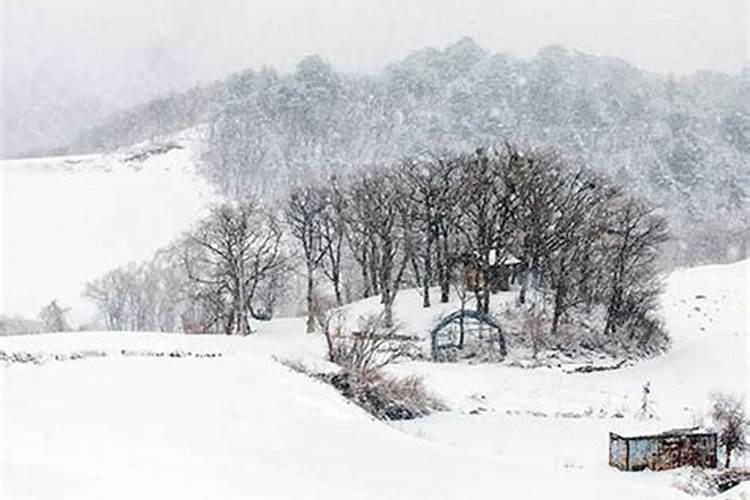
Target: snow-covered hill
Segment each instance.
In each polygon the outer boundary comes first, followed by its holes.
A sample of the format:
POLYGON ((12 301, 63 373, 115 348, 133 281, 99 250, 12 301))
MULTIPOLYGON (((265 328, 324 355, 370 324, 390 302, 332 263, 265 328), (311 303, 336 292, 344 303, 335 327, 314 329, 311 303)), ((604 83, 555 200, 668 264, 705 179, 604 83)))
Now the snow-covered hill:
POLYGON ((20 314, 35 318, 43 305, 54 299, 71 308, 73 322, 88 321, 91 311, 81 295, 86 282, 119 265, 152 257, 154 252, 170 242, 200 216, 215 197, 212 189, 196 171, 197 157, 200 153, 200 129, 190 129, 174 136, 139 144, 107 154, 0 161, 0 234, 2 238, 0 257, 0 314, 20 314))
POLYGON ((750 260, 730 265, 711 266, 677 271, 668 278, 662 308, 667 328, 673 339, 673 346, 666 355, 622 369, 590 374, 566 374, 560 368, 516 369, 501 365, 438 365, 426 363, 400 368, 424 375, 428 386, 437 387, 454 411, 402 424, 401 428, 431 440, 500 455, 508 460, 521 459, 537 464, 546 462, 548 466, 611 475, 605 461, 608 432, 639 433, 710 424, 704 417, 708 412, 710 393, 721 391, 750 396, 748 331, 750 327, 750 260), (644 421, 637 418, 641 401, 641 389, 646 382, 650 384, 653 406, 657 419, 644 421))
MULTIPOLYGON (((665 319, 674 339, 673 349, 663 357, 617 371, 573 375, 556 368, 525 369, 506 365, 403 363, 393 370, 424 375, 428 386, 449 404, 452 410, 393 426, 374 420, 346 401, 332 388, 281 366, 273 356, 322 365, 324 345, 320 336, 304 334, 304 319, 281 319, 260 325, 257 334, 246 338, 122 333, 75 333, 1 338, 0 351, 38 353, 43 363, 0 365, 0 497, 13 499, 190 498, 369 498, 440 499, 505 497, 531 499, 669 499, 692 498, 672 486, 678 473, 623 473, 607 467, 607 434, 610 430, 663 429, 698 423, 713 390, 748 393, 748 288, 750 261, 684 270, 669 276, 663 302, 665 319), (650 381, 659 419, 645 423, 634 418, 643 383, 650 381), (54 354, 88 351, 89 359, 54 361, 54 354)), ((396 316, 416 316, 409 291, 402 292, 396 306, 396 316)), ((749 491, 744 485, 721 496, 734 499, 749 491)), ((436 311, 426 310, 424 325, 436 311)), ((363 303, 352 306, 364 311, 370 307, 363 303)))

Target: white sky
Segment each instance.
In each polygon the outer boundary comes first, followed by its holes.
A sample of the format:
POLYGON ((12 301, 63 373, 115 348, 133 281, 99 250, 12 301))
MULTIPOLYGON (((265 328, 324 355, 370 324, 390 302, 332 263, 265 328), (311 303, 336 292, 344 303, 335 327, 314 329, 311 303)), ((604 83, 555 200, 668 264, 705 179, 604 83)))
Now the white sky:
POLYGON ((704 69, 735 72, 748 61, 749 0, 307 0, 0 0, 3 97, 1 104, 13 115, 35 107, 38 113, 64 99, 70 109, 87 106, 105 110, 125 106, 172 88, 183 88, 248 67, 268 65, 287 71, 303 56, 318 52, 339 70, 371 73, 425 45, 442 47, 467 35, 489 50, 528 57, 545 45, 557 44, 595 54, 621 57, 644 69, 679 74, 704 69))

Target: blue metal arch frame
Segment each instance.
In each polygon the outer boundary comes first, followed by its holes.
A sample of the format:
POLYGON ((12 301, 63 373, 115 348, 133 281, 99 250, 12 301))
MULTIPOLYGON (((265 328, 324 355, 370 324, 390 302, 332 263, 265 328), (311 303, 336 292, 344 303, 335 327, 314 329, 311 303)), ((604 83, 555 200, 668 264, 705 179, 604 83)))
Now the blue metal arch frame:
POLYGON ((457 323, 462 319, 473 319, 496 329, 499 352, 503 357, 507 355, 507 350, 505 338, 502 332, 502 328, 497 320, 491 316, 476 310, 470 310, 457 310, 442 319, 431 331, 431 352, 433 360, 437 361, 440 356, 439 352, 440 348, 438 345, 438 336, 441 330, 452 324, 457 323))

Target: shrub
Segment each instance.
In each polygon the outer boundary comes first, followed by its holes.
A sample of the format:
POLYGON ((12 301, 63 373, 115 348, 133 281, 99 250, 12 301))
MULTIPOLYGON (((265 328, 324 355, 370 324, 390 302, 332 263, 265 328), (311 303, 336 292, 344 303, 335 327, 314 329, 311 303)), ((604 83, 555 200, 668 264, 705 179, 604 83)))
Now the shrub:
POLYGON ((320 378, 328 382, 339 390, 346 398, 355 403, 377 418, 383 420, 406 420, 428 415, 433 411, 446 410, 446 406, 426 389, 421 378, 414 376, 399 378, 383 374, 379 371, 373 370, 366 372, 348 370, 344 369, 336 373, 319 375, 320 378))
POLYGON ((415 346, 412 339, 398 334, 396 327, 386 327, 383 315, 361 317, 356 331, 349 331, 341 314, 328 314, 321 323, 328 345, 328 359, 341 367, 339 371, 331 373, 311 373, 310 369, 299 361, 284 360, 280 362, 291 370, 309 375, 333 385, 344 397, 353 402, 379 420, 407 420, 427 415, 434 411, 448 409, 444 404, 427 390, 421 378, 415 376, 399 377, 384 374, 381 369, 390 363, 410 354, 415 346))
POLYGON ((398 334, 398 326, 386 326, 384 314, 364 316, 359 319, 357 330, 351 331, 347 328, 341 315, 333 313, 327 316, 323 325, 323 331, 327 341, 329 361, 340 365, 344 370, 365 375, 375 372, 389 364, 410 355, 417 350, 412 338, 398 334))

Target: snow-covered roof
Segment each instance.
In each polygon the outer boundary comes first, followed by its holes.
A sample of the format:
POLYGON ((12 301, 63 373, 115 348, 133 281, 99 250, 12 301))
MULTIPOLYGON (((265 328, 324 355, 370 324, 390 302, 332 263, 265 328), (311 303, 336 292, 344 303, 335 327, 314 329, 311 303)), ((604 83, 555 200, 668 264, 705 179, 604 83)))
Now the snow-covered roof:
MULTIPOLYGON (((506 265, 515 265, 520 264, 520 260, 513 255, 508 253, 505 256, 502 263, 506 265)), ((490 250, 489 261, 490 265, 496 265, 498 262, 497 251, 494 249, 490 250)))
POLYGON ((628 439, 659 438, 692 435, 702 435, 714 433, 711 429, 699 427, 681 428, 676 428, 664 431, 654 431, 652 426, 651 432, 642 430, 640 432, 634 429, 624 435, 617 433, 615 434, 621 438, 628 439))

